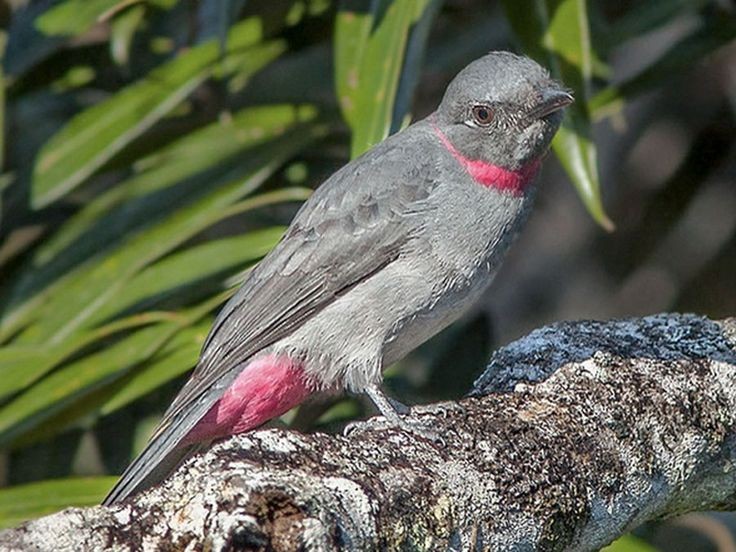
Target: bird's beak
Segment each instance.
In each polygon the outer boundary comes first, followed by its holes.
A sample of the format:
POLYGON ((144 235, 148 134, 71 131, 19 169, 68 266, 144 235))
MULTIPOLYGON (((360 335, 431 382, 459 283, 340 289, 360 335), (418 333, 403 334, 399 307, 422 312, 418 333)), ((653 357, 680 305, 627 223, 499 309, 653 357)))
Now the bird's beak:
POLYGON ((573 95, 569 91, 558 88, 545 88, 540 95, 540 101, 538 105, 532 109, 529 115, 532 119, 540 119, 560 110, 573 103, 574 99, 573 95))

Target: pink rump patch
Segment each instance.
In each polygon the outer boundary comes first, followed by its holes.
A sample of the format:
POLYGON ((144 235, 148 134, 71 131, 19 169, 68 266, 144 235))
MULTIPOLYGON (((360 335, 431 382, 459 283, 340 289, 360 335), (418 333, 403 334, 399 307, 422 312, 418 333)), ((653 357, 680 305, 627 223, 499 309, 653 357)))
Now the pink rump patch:
POLYGON ((245 432, 255 428, 269 420, 283 414, 306 399, 312 391, 305 376, 303 366, 285 355, 269 355, 257 359, 248 364, 233 383, 184 439, 184 443, 193 443, 209 439, 245 432))
POLYGON ((461 164, 476 182, 484 186, 512 193, 513 195, 520 196, 536 174, 541 164, 541 159, 537 158, 517 171, 513 171, 479 160, 471 160, 461 154, 442 131, 437 126, 432 125, 434 131, 444 146, 461 164))

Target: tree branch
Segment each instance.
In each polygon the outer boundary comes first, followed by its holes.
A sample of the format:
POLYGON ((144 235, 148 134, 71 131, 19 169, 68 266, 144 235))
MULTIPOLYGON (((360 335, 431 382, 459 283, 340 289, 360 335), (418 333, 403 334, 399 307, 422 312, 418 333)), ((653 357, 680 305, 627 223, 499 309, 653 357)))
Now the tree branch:
POLYGON ((441 444, 385 426, 381 418, 370 419, 348 437, 320 434, 304 435, 284 430, 263 430, 232 438, 184 464, 167 482, 119 506, 67 510, 0 533, 2 550, 181 549, 242 550, 400 550, 593 550, 645 521, 695 510, 736 507, 736 319, 714 322, 697 316, 663 315, 626 321, 563 323, 541 329, 498 351, 460 408, 414 407, 411 415, 431 424, 445 439, 441 444))

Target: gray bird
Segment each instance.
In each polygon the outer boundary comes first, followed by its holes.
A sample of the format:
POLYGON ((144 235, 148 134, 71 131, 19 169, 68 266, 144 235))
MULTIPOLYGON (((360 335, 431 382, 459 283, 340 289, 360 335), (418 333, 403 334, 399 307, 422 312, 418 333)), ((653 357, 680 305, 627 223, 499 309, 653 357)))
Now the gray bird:
POLYGON ((206 340, 197 367, 167 411, 143 453, 130 465, 103 503, 113 504, 162 480, 197 443, 253 429, 290 409, 316 392, 342 390, 367 394, 390 423, 409 427, 380 389, 383 368, 398 360, 464 314, 489 285, 510 244, 527 218, 533 200, 535 175, 562 118, 562 109, 574 100, 570 94, 533 60, 505 52, 493 52, 471 63, 452 80, 437 111, 394 135, 339 170, 320 186, 298 212, 282 240, 250 274, 244 284, 220 312, 206 340))

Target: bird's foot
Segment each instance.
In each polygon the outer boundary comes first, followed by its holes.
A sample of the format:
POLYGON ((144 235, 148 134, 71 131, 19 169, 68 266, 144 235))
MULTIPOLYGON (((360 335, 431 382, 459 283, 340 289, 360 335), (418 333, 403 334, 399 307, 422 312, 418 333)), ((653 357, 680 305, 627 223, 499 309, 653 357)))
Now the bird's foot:
POLYGON ((343 431, 343 435, 347 437, 354 436, 366 431, 397 429, 416 436, 429 440, 436 444, 444 446, 446 443, 444 439, 431 425, 409 415, 399 417, 390 420, 385 417, 353 422, 346 425, 343 431))
POLYGON ((445 441, 439 433, 429 424, 414 417, 410 408, 386 396, 377 386, 366 388, 366 393, 383 416, 384 420, 372 420, 368 422, 354 422, 347 425, 344 430, 343 435, 348 436, 356 432, 372 429, 396 428, 426 439, 438 444, 444 445, 445 441))
POLYGON ((423 405, 417 408, 415 414, 420 415, 418 416, 427 415, 438 416, 444 419, 446 419, 457 416, 465 419, 468 415, 467 409, 460 403, 453 401, 446 401, 427 405, 423 405))

